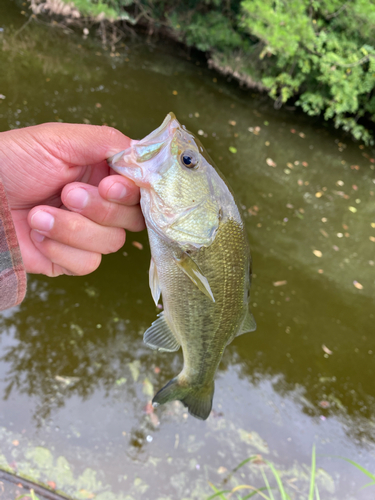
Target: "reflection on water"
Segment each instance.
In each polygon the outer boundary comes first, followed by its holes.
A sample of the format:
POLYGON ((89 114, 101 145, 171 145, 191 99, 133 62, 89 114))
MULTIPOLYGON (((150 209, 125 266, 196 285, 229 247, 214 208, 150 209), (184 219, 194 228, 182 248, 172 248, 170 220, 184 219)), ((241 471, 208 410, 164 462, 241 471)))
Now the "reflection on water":
MULTIPOLYGON (((321 470, 318 483, 330 498, 367 500, 371 489, 358 491, 365 481, 360 472, 330 455, 347 456, 373 471, 375 399, 374 376, 375 336, 374 326, 375 268, 374 153, 329 129, 324 123, 311 121, 294 112, 272 110, 265 96, 253 95, 204 68, 203 62, 166 45, 146 45, 142 37, 119 48, 119 56, 112 57, 95 41, 32 23, 12 39, 10 25, 20 28, 24 19, 11 1, 0 15, 5 28, 2 40, 0 84, 0 130, 56 120, 114 125, 135 138, 141 138, 159 125, 167 112, 174 111, 182 123, 195 133, 201 130, 204 144, 233 187, 243 211, 251 243, 255 272, 251 302, 258 325, 257 331, 237 338, 226 351, 217 375, 214 410, 207 422, 196 422, 178 402, 152 411, 150 399, 182 366, 182 353, 155 353, 142 344, 142 335, 157 314, 148 287, 149 252, 146 233, 130 235, 123 251, 105 258, 99 270, 88 277, 30 278, 28 296, 22 305, 0 316, 0 461, 45 480, 58 478, 60 488, 81 499, 84 491, 97 494, 99 500, 129 498, 204 498, 210 494, 209 481, 219 485, 229 471, 249 455, 257 453, 273 461, 282 471, 291 491, 306 491, 312 445, 315 441, 321 470), (61 456, 71 475, 61 476, 61 456), (135 239, 143 244, 144 251, 129 244, 135 239)), ((243 469, 245 476, 232 477, 232 483, 262 484, 260 468, 254 465, 243 469)))

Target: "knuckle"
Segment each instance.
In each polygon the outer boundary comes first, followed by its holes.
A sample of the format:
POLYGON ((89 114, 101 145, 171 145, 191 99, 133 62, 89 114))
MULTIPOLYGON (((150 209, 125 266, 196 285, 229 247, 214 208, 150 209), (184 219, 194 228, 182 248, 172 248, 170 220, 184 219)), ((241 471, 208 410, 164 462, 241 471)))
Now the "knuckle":
POLYGON ((111 233, 112 233, 111 237, 108 241, 108 245, 106 251, 102 253, 107 254, 117 252, 124 245, 126 237, 125 230, 120 228, 112 228, 111 233))

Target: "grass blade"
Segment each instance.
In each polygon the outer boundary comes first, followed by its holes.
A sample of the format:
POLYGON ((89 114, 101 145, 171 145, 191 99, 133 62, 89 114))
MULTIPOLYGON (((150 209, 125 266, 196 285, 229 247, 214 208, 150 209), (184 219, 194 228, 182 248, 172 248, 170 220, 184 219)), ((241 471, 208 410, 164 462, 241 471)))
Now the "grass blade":
POLYGON ((258 458, 257 455, 252 455, 254 456, 248 457, 248 458, 244 460, 239 464, 232 470, 232 474, 236 472, 243 466, 247 463, 254 460, 254 459, 258 458))
MULTIPOLYGON (((374 483, 375 481, 375 475, 371 473, 366 469, 360 465, 353 461, 349 459, 342 457, 338 457, 340 458, 355 466, 358 469, 370 478, 374 483)), ((373 483, 370 483, 366 485, 366 487, 371 485, 373 483)))
POLYGON ((271 500, 275 500, 270 486, 266 475, 263 469, 261 469, 262 476, 267 488, 267 492, 269 493, 270 497, 271 500))
POLYGON ((231 490, 218 490, 213 484, 209 482, 210 487, 212 488, 215 493, 208 498, 207 499, 207 500, 211 500, 218 497, 222 500, 226 500, 226 497, 222 494, 231 492, 231 490))
POLYGON ((268 489, 264 487, 259 489, 254 487, 250 485, 240 485, 235 487, 234 487, 231 492, 233 493, 241 489, 249 489, 254 490, 254 491, 245 497, 242 498, 242 500, 244 500, 244 498, 249 498, 254 495, 257 494, 258 494, 264 498, 266 500, 270 500, 270 498, 266 496, 266 495, 262 493, 262 490, 265 490, 268 489))
POLYGON ((314 500, 315 479, 316 469, 316 458, 315 449, 315 445, 314 443, 312 451, 311 466, 310 486, 309 495, 309 500, 314 500))
POLYGON ((316 500, 320 500, 320 497, 317 485, 315 485, 316 500))
POLYGON ((277 482, 282 499, 283 500, 290 500, 290 499, 289 495, 285 492, 280 475, 279 474, 271 462, 267 461, 266 462, 269 467, 270 467, 277 482))
MULTIPOLYGON (((267 488, 266 487, 263 487, 256 489, 251 493, 250 493, 241 499, 242 500, 247 500, 252 497, 258 494, 262 495, 261 491, 267 490, 267 488)), ((264 497, 268 499, 270 497, 266 497, 266 495, 265 494, 264 497)))

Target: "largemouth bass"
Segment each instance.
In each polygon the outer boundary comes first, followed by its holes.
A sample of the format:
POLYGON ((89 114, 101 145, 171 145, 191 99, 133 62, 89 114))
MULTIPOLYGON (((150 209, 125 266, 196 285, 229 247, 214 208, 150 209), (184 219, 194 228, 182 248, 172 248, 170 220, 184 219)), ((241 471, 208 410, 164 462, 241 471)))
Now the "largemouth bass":
POLYGON ((108 160, 111 167, 117 172, 133 180, 141 188, 141 206, 146 222, 152 255, 149 276, 151 292, 156 305, 162 294, 164 310, 144 335, 144 342, 153 349, 172 352, 182 347, 184 362, 183 370, 153 397, 154 406, 174 400, 180 400, 193 416, 205 420, 211 412, 214 389, 214 377, 226 346, 237 336, 256 329, 255 321, 249 309, 251 274, 251 261, 247 237, 238 207, 229 188, 197 138, 180 124, 173 113, 169 113, 160 127, 140 141, 133 141, 128 149, 117 154, 108 160))

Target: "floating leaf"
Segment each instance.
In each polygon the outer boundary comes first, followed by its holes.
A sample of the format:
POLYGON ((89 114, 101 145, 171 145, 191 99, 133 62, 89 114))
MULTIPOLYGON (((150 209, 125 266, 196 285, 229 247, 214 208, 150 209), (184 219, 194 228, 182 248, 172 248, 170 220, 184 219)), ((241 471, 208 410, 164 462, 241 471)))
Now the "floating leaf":
POLYGON ((356 208, 352 206, 347 207, 349 208, 349 209, 352 213, 356 213, 357 212, 357 208, 356 208))
POLYGON ((313 250, 313 253, 316 257, 321 258, 323 254, 322 253, 320 250, 313 250))
POLYGON ((231 126, 235 126, 236 125, 236 121, 232 120, 228 120, 230 121, 228 122, 231 126))
POLYGON ((353 284, 357 289, 361 290, 363 289, 363 285, 355 280, 354 279, 353 284))
POLYGON ((237 149, 235 147, 231 146, 228 148, 231 153, 235 154, 237 153, 237 149))
POLYGON ((267 165, 268 165, 272 167, 276 167, 277 165, 271 158, 267 158, 266 161, 267 165))
POLYGON ((323 350, 326 354, 331 355, 334 353, 327 347, 323 344, 322 347, 323 350))
POLYGON ((319 406, 325 409, 330 407, 330 403, 327 401, 324 400, 319 402, 319 406))
POLYGON ((315 193, 315 197, 317 198, 321 198, 322 197, 324 193, 320 191, 319 191, 315 193))
POLYGON ((133 240, 132 245, 135 247, 140 250, 143 250, 143 246, 140 242, 136 241, 134 241, 133 240))
POLYGON ((283 280, 279 281, 273 282, 273 286, 277 287, 282 286, 287 284, 287 280, 283 280))

